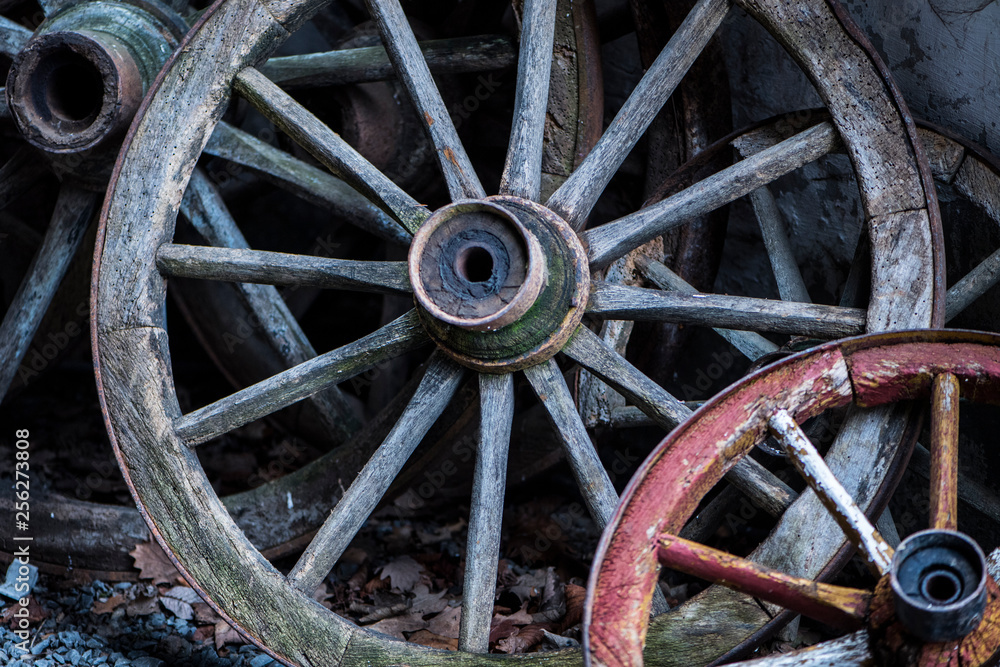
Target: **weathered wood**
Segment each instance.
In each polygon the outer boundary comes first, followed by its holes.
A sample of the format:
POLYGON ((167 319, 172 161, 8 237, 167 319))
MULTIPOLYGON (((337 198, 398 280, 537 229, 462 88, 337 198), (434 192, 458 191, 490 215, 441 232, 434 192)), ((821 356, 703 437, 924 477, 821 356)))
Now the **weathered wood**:
MULTIPOLYGON (((713 329, 749 359, 754 360, 780 349, 777 345, 756 333, 730 330, 726 329, 713 329)), ((696 294, 700 292, 667 267, 659 262, 648 261, 641 258, 637 262, 637 266, 643 271, 644 275, 660 289, 677 291, 683 294, 696 294)))
POLYGON ((481 417, 479 446, 477 450, 468 533, 459 644, 461 650, 477 653, 488 653, 490 632, 496 588, 508 453, 514 409, 514 387, 512 374, 480 374, 481 417))
POLYGON ((784 219, 768 186, 764 186, 750 193, 750 198, 762 235, 781 299, 787 301, 810 303, 811 299, 794 256, 784 219))
POLYGON ((789 575, 715 549, 671 535, 662 535, 657 538, 657 556, 662 565, 733 589, 805 615, 830 625, 844 629, 856 629, 863 624, 868 610, 871 594, 863 590, 831 585, 789 575))
MULTIPOLYGON (((711 38, 727 14, 731 4, 729 0, 701 0, 692 10, 639 82, 593 149, 583 162, 553 194, 545 204, 577 229, 581 228, 597 200, 623 161, 675 89, 686 72, 711 38)), ((655 233, 642 242, 660 235, 655 233)))
MULTIPOLYGON (((614 428, 631 428, 651 426, 655 425, 655 422, 636 407, 627 405, 614 409, 610 414, 607 422, 600 422, 594 425, 608 425, 614 428)), ((702 403, 695 401, 684 401, 686 407, 693 411, 700 407, 702 403)))
POLYGON ((385 361, 424 344, 428 340, 414 311, 410 312, 359 340, 318 356, 220 400, 185 415, 177 420, 175 427, 178 436, 190 445, 198 444, 267 415, 330 386, 373 368, 385 361))
POLYGON ((914 259, 933 246, 927 209, 918 209, 871 218, 868 225, 872 260, 872 296, 868 310, 867 332, 927 327, 930 309, 934 301, 934 273, 929 266, 914 259), (911 304, 909 308, 900 308, 903 302, 911 304))
POLYGON ((588 257, 593 265, 603 266, 633 249, 694 217, 704 215, 830 152, 838 141, 836 132, 830 123, 820 123, 773 147, 766 149, 727 168, 655 204, 596 228, 583 232, 582 236, 588 245, 588 257))
POLYGON ((930 529, 957 530, 958 506, 958 470, 959 402, 960 392, 958 378, 952 373, 943 373, 934 378, 931 395, 930 470, 930 529))
POLYGON ((393 294, 411 292, 406 262, 357 261, 236 248, 224 248, 175 244, 164 244, 157 252, 156 265, 165 275, 170 276, 236 282, 245 282, 279 286, 310 287, 393 294))
POLYGON ((870 650, 870 639, 866 630, 861 630, 854 633, 805 648, 782 654, 774 654, 761 658, 731 664, 743 667, 873 667, 877 664, 870 650))
POLYGON ((783 445, 790 460, 852 542, 861 552, 875 575, 880 577, 889 573, 894 551, 881 536, 826 464, 821 456, 789 413, 779 409, 768 421, 770 429, 783 445))
POLYGON ((403 83, 415 108, 426 126, 438 156, 438 160, 453 200, 468 198, 483 198, 485 193, 466 152, 420 50, 415 37, 397 0, 365 0, 370 15, 378 26, 389 57, 399 78, 403 83))
POLYGON ((666 430, 670 430, 689 416, 690 412, 683 404, 642 373, 611 348, 599 337, 587 328, 581 325, 562 351, 568 356, 621 393, 666 430))
MULTIPOLYGON (((244 283, 232 285, 239 295, 240 308, 246 308, 245 313, 233 312, 234 318, 246 314, 261 323, 260 332, 282 367, 291 367, 316 357, 316 351, 275 286, 244 283)), ((195 170, 181 204, 181 211, 195 229, 207 242, 220 248, 247 249, 248 243, 229 212, 218 190, 201 170, 195 170)), ((349 402, 337 387, 331 387, 325 391, 315 393, 309 400, 315 405, 320 423, 333 443, 342 442, 360 426, 349 402)))
POLYGON ((0 53, 10 58, 15 57, 23 48, 32 35, 32 31, 11 20, 4 17, 0 17, 0 53))
POLYGON ((9 105, 7 104, 5 87, 0 87, 0 120, 11 120, 12 116, 9 105))
POLYGON ((414 396, 386 439, 353 481, 287 577, 292 586, 306 593, 312 593, 328 574, 391 484, 409 457, 456 392, 465 370, 439 353, 436 357, 427 367, 424 376, 414 396))
POLYGON ((411 234, 384 211, 342 180, 323 170, 305 162, 225 122, 217 125, 206 146, 204 152, 249 169, 264 179, 328 211, 332 214, 384 240, 401 245, 409 245, 411 234))
POLYGON ((795 491, 753 458, 745 457, 728 471, 725 480, 741 491, 756 505, 772 516, 779 517, 787 510, 798 496, 795 491))
MULTIPOLYGON (((325 52, 271 58, 258 68, 261 73, 286 90, 294 90, 299 88, 354 84, 392 79, 396 75, 383 46, 343 49, 325 52)), ((518 59, 514 45, 508 37, 499 35, 488 35, 423 41, 418 44, 431 72, 439 74, 491 71, 512 66, 518 59)))
POLYGON ((605 283, 594 283, 587 306, 588 313, 610 319, 627 319, 637 321, 666 321, 720 328, 785 333, 824 338, 838 338, 864 333, 866 314, 864 310, 795 302, 704 294, 683 294, 605 283))
POLYGON ((918 135, 924 147, 930 168, 935 179, 945 183, 951 183, 965 158, 965 148, 959 143, 931 129, 920 127, 918 131, 918 135))
POLYGON ((948 289, 946 300, 945 321, 948 322, 958 315, 1000 281, 1000 249, 998 249, 948 289))
POLYGON ((410 233, 414 233, 429 214, 426 208, 404 192, 327 126, 257 70, 247 67, 235 77, 234 88, 259 111, 339 177, 392 216, 410 233))
POLYGON ((540 197, 542 156, 548 99, 556 13, 556 0, 524 0, 515 104, 505 166, 501 178, 500 193, 537 201, 540 197))
POLYGON ((14 379, 35 334, 81 242, 97 208, 98 198, 94 193, 82 190, 65 183, 60 190, 51 219, 42 242, 4 315, 0 331, 0 400, 5 395, 14 379))
POLYGON ((967 155, 954 177, 953 184, 959 191, 983 209, 992 220, 1000 220, 1000 179, 993 169, 975 156, 967 155))

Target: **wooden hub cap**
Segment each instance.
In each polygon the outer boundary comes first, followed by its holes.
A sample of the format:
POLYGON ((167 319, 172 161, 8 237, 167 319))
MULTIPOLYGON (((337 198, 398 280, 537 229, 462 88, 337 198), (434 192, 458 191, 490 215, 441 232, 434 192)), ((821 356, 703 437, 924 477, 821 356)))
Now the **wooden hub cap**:
POLYGON ((485 201, 459 201, 438 210, 423 224, 414 239, 409 256, 409 268, 417 302, 433 317, 448 324, 475 331, 493 331, 517 321, 535 301, 545 280, 545 269, 540 242, 512 214, 501 207, 485 201))
POLYGON ((585 253, 575 233, 564 220, 538 204, 512 197, 491 197, 484 200, 456 202, 436 211, 419 229, 409 250, 409 271, 420 316, 431 337, 450 356, 469 367, 486 372, 509 372, 545 361, 561 349, 582 318, 588 290, 589 272, 585 253))

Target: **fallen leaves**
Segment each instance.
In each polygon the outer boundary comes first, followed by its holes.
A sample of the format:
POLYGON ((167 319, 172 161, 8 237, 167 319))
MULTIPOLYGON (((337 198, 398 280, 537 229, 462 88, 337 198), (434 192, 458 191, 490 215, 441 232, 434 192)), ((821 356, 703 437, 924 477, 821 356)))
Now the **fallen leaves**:
POLYGON ((163 583, 170 584, 183 581, 182 577, 172 562, 156 542, 152 541, 146 541, 137 545, 129 554, 134 560, 136 568, 140 570, 139 578, 150 580, 155 584, 163 583))
POLYGON ((381 579, 389 579, 393 587, 405 592, 412 591, 420 581, 423 570, 423 566, 409 556, 402 556, 381 567, 378 571, 381 573, 381 579))

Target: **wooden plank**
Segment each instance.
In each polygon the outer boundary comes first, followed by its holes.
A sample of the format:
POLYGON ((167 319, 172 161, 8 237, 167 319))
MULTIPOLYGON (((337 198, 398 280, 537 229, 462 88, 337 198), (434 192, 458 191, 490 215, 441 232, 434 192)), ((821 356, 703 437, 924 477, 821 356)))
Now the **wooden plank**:
POLYGON ((929 327, 929 315, 934 296, 934 277, 931 264, 917 260, 932 247, 929 219, 925 208, 875 217, 869 220, 869 237, 871 244, 872 268, 872 293, 868 310, 867 331, 871 332, 929 327))
POLYGON ((238 92, 260 112, 334 173, 397 220, 409 233, 414 233, 430 212, 398 187, 332 130, 257 70, 248 68, 241 71, 234 80, 234 89, 238 92))
POLYGON ((704 215, 830 152, 838 142, 836 132, 830 123, 820 123, 773 147, 766 149, 723 170, 659 202, 616 220, 584 232, 582 236, 588 248, 588 256, 592 265, 603 266, 633 249, 694 217, 704 215))
POLYGON ((508 453, 514 409, 514 387, 512 374, 492 375, 480 374, 480 393, 481 403, 480 436, 476 458, 466 552, 462 610, 459 638, 459 650, 477 653, 489 653, 489 640, 496 588, 508 453))
POLYGON ((412 399, 386 439, 358 474, 288 575, 289 584, 310 595, 328 574, 389 487, 409 457, 456 392, 465 370, 437 352, 435 358, 427 367, 423 378, 412 399))
MULTIPOLYGON (((731 5, 730 0, 700 0, 677 30, 638 84, 585 160, 553 194, 548 200, 546 206, 560 215, 574 228, 580 229, 597 200, 620 165, 665 103, 726 16, 731 5)), ((661 234, 652 234, 645 242, 661 234)))
POLYGON ((553 54, 556 8, 556 0, 524 0, 515 104, 505 166, 501 177, 500 194, 511 195, 536 201, 540 198, 543 143, 549 93, 549 81, 553 54))
POLYGON ((468 198, 485 198, 485 193, 458 135, 451 117, 446 108, 398 0, 366 0, 369 14, 378 27, 385 47, 398 77, 403 83, 415 108, 426 127, 437 152, 438 160, 453 200, 468 198))
POLYGON ((816 645, 782 654, 774 654, 761 658, 731 664, 743 667, 874 667, 877 663, 871 651, 871 641, 866 630, 861 630, 836 639, 825 641, 816 645))
MULTIPOLYGON (((383 46, 373 46, 270 58, 258 68, 261 73, 286 90, 311 87, 355 84, 393 79, 395 73, 383 46)), ((419 46, 430 70, 436 74, 481 72, 507 68, 517 63, 517 52, 509 37, 500 35, 485 35, 421 41, 419 46)))
POLYGON ((948 322, 958 315, 1000 281, 1000 248, 985 259, 957 282, 947 291, 945 313, 945 322, 948 322))
POLYGON ((810 303, 811 299, 797 264, 787 231, 787 227, 775 199, 768 186, 764 186, 750 193, 750 198, 762 235, 781 299, 787 301, 810 303))
POLYGON ((189 413, 178 419, 174 427, 178 435, 189 445, 199 444, 276 411, 323 389, 364 372, 391 358, 422 345, 428 340, 414 311, 410 312, 363 338, 309 360, 209 405, 189 413))
POLYGON ((224 248, 175 244, 165 244, 158 249, 156 260, 158 268, 168 276, 236 282, 256 283, 277 286, 311 287, 391 294, 411 292, 406 262, 356 261, 237 248, 224 248))
POLYGON ((97 208, 98 198, 95 193, 78 189, 65 183, 60 190, 51 219, 40 247, 31 262, 0 324, 0 399, 6 394, 39 326, 77 251, 97 208))
POLYGON ((865 331, 866 314, 864 310, 793 302, 709 294, 682 294, 607 283, 594 283, 587 305, 587 313, 610 319, 625 319, 637 321, 668 321, 710 327, 755 331, 764 331, 824 338, 837 338, 860 334, 865 331))
POLYGON ((250 170, 269 182, 320 207, 381 239, 404 246, 410 243, 411 234, 384 211, 342 180, 323 170, 305 162, 225 122, 221 122, 216 127, 205 147, 205 153, 218 157, 250 170))
POLYGON ((993 169, 975 156, 969 155, 962 163, 954 178, 953 184, 959 191, 983 209, 992 220, 1000 220, 1000 178, 993 169))
POLYGON ((768 423, 772 433, 782 443, 791 462, 816 494, 850 540, 861 552, 875 575, 881 577, 889 573, 894 551, 878 532, 823 460, 821 456, 793 418, 785 410, 779 410, 769 418, 768 423))
POLYGON ((953 373, 943 373, 935 377, 932 384, 930 450, 931 457, 930 476, 930 529, 957 530, 958 504, 958 494, 959 400, 960 394, 958 379, 953 373))
POLYGON ((789 575, 715 549, 671 535, 662 535, 657 538, 657 557, 662 565, 722 585, 839 628, 850 630, 859 628, 865 621, 870 601, 871 593, 862 590, 831 585, 789 575))
MULTIPOLYGON (((767 354, 775 352, 779 349, 777 345, 756 333, 717 328, 713 330, 724 338, 749 359, 755 360, 767 354)), ((683 294, 696 294, 700 292, 686 282, 682 278, 660 262, 649 261, 641 258, 636 263, 647 278, 661 289, 677 291, 683 294)))

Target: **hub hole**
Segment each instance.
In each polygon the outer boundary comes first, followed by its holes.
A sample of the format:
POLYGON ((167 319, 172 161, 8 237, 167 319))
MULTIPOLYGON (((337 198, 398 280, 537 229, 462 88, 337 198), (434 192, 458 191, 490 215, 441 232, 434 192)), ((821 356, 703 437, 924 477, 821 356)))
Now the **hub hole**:
POLYGON ((493 255, 486 249, 480 246, 470 246, 460 251, 456 259, 456 271, 461 278, 472 283, 485 283, 492 277, 494 269, 493 255))
POLYGON ((52 67, 45 84, 45 102, 52 114, 65 121, 80 121, 96 116, 101 109, 104 93, 103 79, 96 66, 86 58, 72 51, 64 51, 53 58, 52 67))
POLYGON ((924 577, 921 586, 921 591, 925 599, 936 604, 947 604, 956 600, 960 595, 962 588, 961 582, 955 574, 946 570, 939 570, 930 573, 924 577))

